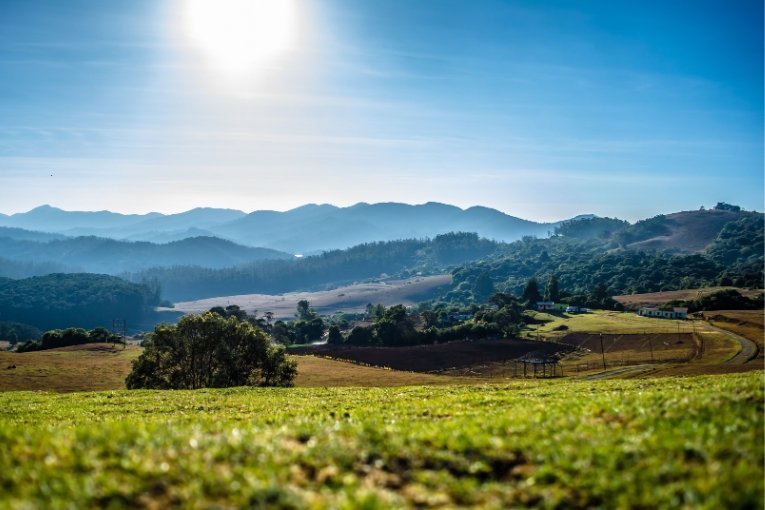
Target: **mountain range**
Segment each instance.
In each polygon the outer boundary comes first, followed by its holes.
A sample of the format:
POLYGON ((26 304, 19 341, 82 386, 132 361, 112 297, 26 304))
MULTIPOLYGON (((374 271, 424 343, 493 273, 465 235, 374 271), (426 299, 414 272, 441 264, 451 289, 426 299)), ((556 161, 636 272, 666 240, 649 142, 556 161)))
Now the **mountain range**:
MULTIPOLYGON (((398 203, 358 204, 349 207, 309 204, 284 212, 260 210, 249 213, 228 209, 198 208, 181 213, 166 215, 154 212, 146 214, 122 214, 106 211, 88 212, 63 210, 45 205, 24 213, 0 216, 0 226, 74 237, 91 236, 130 241, 146 241, 154 243, 167 243, 193 237, 217 237, 246 246, 267 248, 297 254, 310 254, 332 249, 341 249, 367 242, 430 237, 454 231, 475 232, 481 237, 506 242, 514 241, 528 235, 546 237, 562 222, 540 223, 511 216, 494 209, 476 206, 466 209, 444 204, 431 202, 420 205, 410 205, 398 203)), ((9 234, 6 228, 0 232, 0 237, 9 234)))

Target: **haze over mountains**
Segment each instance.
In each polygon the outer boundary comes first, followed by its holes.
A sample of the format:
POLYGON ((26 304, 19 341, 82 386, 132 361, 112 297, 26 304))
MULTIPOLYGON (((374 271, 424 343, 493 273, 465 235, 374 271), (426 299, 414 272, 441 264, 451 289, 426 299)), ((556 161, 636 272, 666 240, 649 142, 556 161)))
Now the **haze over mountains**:
MULTIPOLYGON (((177 214, 150 213, 142 215, 127 215, 105 211, 92 212, 66 211, 45 205, 27 212, 0 216, 0 226, 74 236, 95 236, 115 239, 164 243, 193 237, 208 236, 229 240, 245 246, 269 248, 295 254, 308 254, 330 249, 341 249, 367 242, 429 237, 453 231, 476 232, 480 237, 508 242, 517 240, 527 235, 548 236, 559 223, 539 223, 514 217, 486 207, 472 207, 464 210, 454 206, 433 202, 420 205, 410 205, 397 203, 359 204, 349 207, 310 204, 284 212, 270 211, 257 211, 247 214, 241 211, 225 209, 199 208, 177 214)), ((8 231, 0 231, 0 236, 8 235, 8 231)))
MULTIPOLYGON (((357 282, 417 279, 426 275, 450 274, 452 284, 416 298, 460 305, 485 302, 495 290, 519 296, 531 277, 543 282, 555 273, 562 289, 574 296, 586 296, 599 286, 609 295, 720 285, 761 288, 765 215, 720 202, 715 208, 658 215, 632 224, 622 220, 584 215, 568 221, 549 224, 529 222, 486 208, 461 209, 447 205, 360 204, 349 208, 309 205, 284 213, 261 211, 250 214, 232 210, 198 209, 175 215, 124 215, 108 212, 68 212, 48 207, 0 218, 0 232, 0 286, 5 294, 5 317, 35 317, 40 292, 52 303, 77 305, 78 296, 102 291, 91 286, 126 289, 127 294, 138 292, 141 302, 180 301, 246 294, 276 294, 298 291, 328 290, 357 282), (164 243, 108 238, 114 236, 181 238, 164 243), (257 244, 290 247, 289 252, 253 246, 257 244), (249 246, 222 238, 240 236, 249 246), (330 248, 312 256, 309 249, 330 248), (93 273, 114 275, 93 280, 93 273), (72 237, 75 233, 102 234, 72 237)), ((108 317, 120 312, 109 308, 108 317)))

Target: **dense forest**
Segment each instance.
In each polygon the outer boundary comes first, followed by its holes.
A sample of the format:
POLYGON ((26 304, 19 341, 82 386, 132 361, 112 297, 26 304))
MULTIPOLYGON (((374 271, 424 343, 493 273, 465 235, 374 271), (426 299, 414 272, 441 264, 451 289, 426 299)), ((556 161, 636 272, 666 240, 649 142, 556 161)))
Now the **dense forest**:
POLYGON ((332 250, 319 255, 293 260, 266 260, 256 263, 218 270, 199 267, 180 266, 169 268, 157 268, 123 275, 133 282, 156 282, 161 286, 163 298, 175 301, 196 299, 215 296, 255 293, 281 293, 296 290, 306 290, 330 287, 381 276, 409 276, 420 273, 427 274, 442 271, 451 266, 503 252, 509 245, 481 239, 475 233, 450 233, 423 240, 405 240, 362 244, 346 250, 332 250))
POLYGON ((0 319, 30 325, 42 331, 74 326, 91 329, 99 327, 112 328, 114 318, 127 320, 128 325, 140 325, 150 316, 152 308, 159 303, 159 288, 132 283, 116 277, 91 274, 52 274, 46 276, 17 280, 0 278, 0 319))

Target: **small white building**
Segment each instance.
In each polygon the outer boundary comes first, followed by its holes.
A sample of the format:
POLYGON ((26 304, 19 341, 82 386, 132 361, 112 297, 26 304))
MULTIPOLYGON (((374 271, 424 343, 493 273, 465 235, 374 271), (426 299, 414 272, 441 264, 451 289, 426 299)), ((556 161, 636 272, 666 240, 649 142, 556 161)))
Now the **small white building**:
POLYGON ((552 301, 541 301, 536 303, 536 306, 537 310, 544 311, 555 310, 556 308, 555 303, 552 301))
POLYGON ((638 310, 638 315, 646 317, 651 317, 673 319, 686 319, 688 312, 687 308, 676 307, 671 310, 663 310, 653 307, 643 307, 638 310))

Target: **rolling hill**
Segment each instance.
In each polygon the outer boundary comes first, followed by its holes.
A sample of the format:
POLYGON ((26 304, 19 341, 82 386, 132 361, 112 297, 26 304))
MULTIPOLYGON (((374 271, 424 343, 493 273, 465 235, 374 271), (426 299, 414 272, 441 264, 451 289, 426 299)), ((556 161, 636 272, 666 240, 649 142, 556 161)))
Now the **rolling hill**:
MULTIPOLYGON (((212 237, 194 237, 163 244, 144 242, 129 242, 90 236, 58 239, 41 242, 0 237, 0 251, 4 260, 17 264, 26 264, 33 272, 36 266, 64 268, 69 272, 84 272, 114 274, 139 271, 150 267, 197 266, 211 268, 224 268, 266 259, 292 259, 291 255, 271 249, 240 246, 232 242, 212 237)), ((4 274, 4 265, 0 262, 0 274, 4 274)))
POLYGON ((724 226, 728 223, 739 219, 743 216, 756 215, 757 213, 738 212, 726 210, 699 210, 695 211, 685 211, 659 216, 639 222, 625 229, 622 235, 627 242, 624 247, 633 250, 673 250, 691 253, 697 253, 706 249, 717 237, 724 226))

